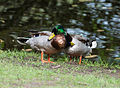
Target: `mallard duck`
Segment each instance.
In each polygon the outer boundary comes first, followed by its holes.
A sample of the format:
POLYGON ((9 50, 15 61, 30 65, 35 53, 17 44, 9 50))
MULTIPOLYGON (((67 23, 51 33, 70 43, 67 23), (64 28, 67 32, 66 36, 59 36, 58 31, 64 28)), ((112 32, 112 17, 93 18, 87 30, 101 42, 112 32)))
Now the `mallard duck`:
POLYGON ((55 37, 50 40, 49 39, 51 32, 45 31, 41 31, 43 32, 33 33, 32 32, 32 37, 28 39, 29 38, 18 37, 17 41, 22 44, 23 43, 23 44, 27 44, 31 46, 30 47, 39 51, 41 51, 41 61, 44 63, 55 63, 51 61, 50 60, 50 55, 53 54, 60 52, 66 45, 66 40, 64 35, 62 34, 58 34, 54 36, 55 37), (44 51, 47 55, 48 53, 48 61, 43 60, 43 55, 44 51), (22 40, 22 43, 21 42, 22 40))
POLYGON ((79 64, 81 64, 82 55, 83 56, 84 56, 90 53, 92 53, 92 49, 95 48, 96 48, 97 44, 95 40, 88 40, 87 38, 83 37, 80 35, 76 35, 72 36, 72 41, 74 44, 74 45, 69 47, 65 49, 65 53, 69 55, 70 55, 70 61, 72 58, 71 56, 80 56, 79 60, 79 64))
POLYGON ((72 37, 67 33, 62 25, 56 25, 53 29, 51 35, 48 40, 50 41, 51 39, 55 37, 55 35, 62 34, 64 35, 66 40, 66 44, 65 48, 71 46, 75 45, 74 44, 72 41, 72 37))
POLYGON ((79 64, 81 64, 82 55, 83 56, 87 55, 87 54, 92 52, 92 48, 95 48, 97 45, 96 41, 90 40, 86 39, 88 38, 83 37, 80 35, 70 35, 64 30, 63 26, 59 25, 57 25, 54 29, 53 27, 52 34, 49 38, 49 40, 53 38, 55 35, 60 34, 64 34, 65 37, 67 42, 65 49, 64 48, 65 54, 66 52, 69 56, 70 54, 70 59, 71 61, 71 56, 80 56, 80 59, 79 64))

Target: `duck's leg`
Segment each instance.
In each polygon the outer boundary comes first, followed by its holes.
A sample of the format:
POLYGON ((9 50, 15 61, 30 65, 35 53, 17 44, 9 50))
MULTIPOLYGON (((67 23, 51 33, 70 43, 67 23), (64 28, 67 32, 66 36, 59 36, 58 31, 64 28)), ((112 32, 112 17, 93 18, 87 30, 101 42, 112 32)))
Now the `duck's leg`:
POLYGON ((43 54, 44 54, 42 50, 41 53, 41 59, 42 63, 48 63, 48 61, 43 60, 43 54))
POLYGON ((72 60, 72 56, 70 54, 70 63, 72 60))
POLYGON ((81 54, 79 61, 79 64, 81 64, 82 56, 81 54))
POLYGON ((48 63, 55 63, 51 61, 50 60, 50 54, 48 54, 48 63))

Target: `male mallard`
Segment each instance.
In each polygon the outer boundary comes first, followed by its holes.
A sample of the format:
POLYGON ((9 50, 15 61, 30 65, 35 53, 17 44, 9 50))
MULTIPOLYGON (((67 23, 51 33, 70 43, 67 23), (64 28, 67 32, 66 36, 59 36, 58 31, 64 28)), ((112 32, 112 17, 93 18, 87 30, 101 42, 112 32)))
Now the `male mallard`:
POLYGON ((61 25, 57 25, 53 28, 52 33, 48 40, 50 41, 51 39, 55 37, 55 35, 62 34, 65 36, 66 42, 66 47, 64 48, 71 46, 75 45, 74 44, 74 43, 70 41, 72 41, 72 37, 65 31, 63 26, 61 25))
MULTIPOLYGON (((53 54, 60 52, 65 46, 66 44, 66 40, 64 35, 62 34, 55 35, 54 38, 52 38, 49 42, 49 37, 51 33, 52 32, 45 31, 41 31, 43 32, 33 33, 31 38, 27 39, 24 40, 24 43, 28 44, 29 46, 30 44, 30 47, 39 51, 41 51, 41 61, 44 63, 55 63, 51 61, 50 60, 50 55, 53 54), (43 55, 44 51, 47 55, 48 53, 48 61, 43 60, 43 55)), ((18 42, 23 41, 23 37, 22 36, 22 39, 20 38, 16 40, 20 41, 18 42)))
POLYGON ((87 38, 83 37, 80 35, 75 35, 73 36, 72 37, 72 41, 74 44, 74 46, 71 46, 65 49, 65 54, 66 52, 69 56, 70 54, 70 61, 72 59, 71 56, 80 56, 79 64, 81 64, 82 55, 83 56, 84 56, 90 53, 92 53, 92 49, 95 48, 96 48, 97 44, 95 40, 88 40, 87 38))

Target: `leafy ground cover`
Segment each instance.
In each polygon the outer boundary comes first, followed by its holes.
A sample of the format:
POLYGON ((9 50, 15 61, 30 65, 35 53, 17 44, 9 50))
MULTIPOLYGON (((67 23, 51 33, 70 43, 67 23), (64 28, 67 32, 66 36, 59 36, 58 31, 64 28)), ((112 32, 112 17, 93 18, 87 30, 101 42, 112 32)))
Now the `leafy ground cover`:
MULTIPOLYGON (((69 62, 66 56, 60 57, 55 62, 57 63, 51 64, 44 64, 40 62, 39 53, 29 52, 19 51, 13 50, 15 51, 4 51, 1 53, 0 54, 0 87, 3 88, 48 88, 46 87, 51 88, 120 88, 120 69, 118 65, 109 67, 107 63, 106 64, 102 62, 99 63, 95 62, 94 63, 87 61, 83 61, 81 65, 78 65, 78 62, 69 62)), ((53 57, 52 60, 54 60, 53 57)))

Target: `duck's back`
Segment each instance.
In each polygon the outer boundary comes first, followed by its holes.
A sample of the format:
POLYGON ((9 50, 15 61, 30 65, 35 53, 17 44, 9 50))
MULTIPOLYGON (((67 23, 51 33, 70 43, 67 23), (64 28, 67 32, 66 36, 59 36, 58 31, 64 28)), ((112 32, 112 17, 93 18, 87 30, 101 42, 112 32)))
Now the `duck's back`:
POLYGON ((59 50, 57 50, 51 45, 51 41, 48 41, 49 36, 41 36, 37 37, 34 37, 29 39, 26 43, 32 47, 33 48, 38 50, 39 51, 43 51, 48 54, 53 54, 59 52, 59 50))

